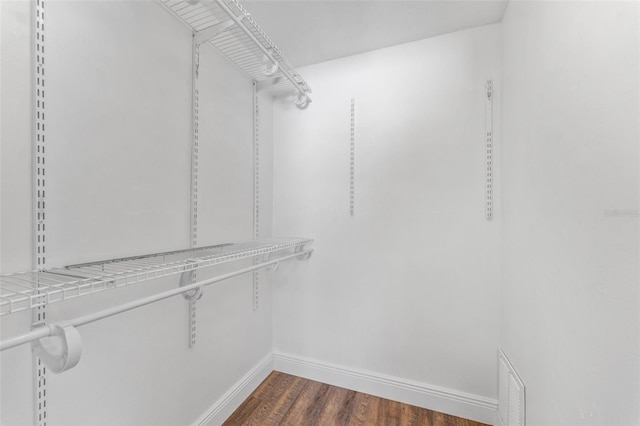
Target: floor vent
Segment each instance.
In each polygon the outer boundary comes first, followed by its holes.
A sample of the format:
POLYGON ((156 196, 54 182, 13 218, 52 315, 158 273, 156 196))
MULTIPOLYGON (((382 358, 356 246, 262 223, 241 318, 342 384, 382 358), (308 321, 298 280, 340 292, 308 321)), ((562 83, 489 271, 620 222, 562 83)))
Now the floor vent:
POLYGON ((525 386, 506 356, 503 351, 499 348, 498 359, 498 374, 499 384, 498 395, 499 399, 498 408, 501 426, 525 426, 525 386))

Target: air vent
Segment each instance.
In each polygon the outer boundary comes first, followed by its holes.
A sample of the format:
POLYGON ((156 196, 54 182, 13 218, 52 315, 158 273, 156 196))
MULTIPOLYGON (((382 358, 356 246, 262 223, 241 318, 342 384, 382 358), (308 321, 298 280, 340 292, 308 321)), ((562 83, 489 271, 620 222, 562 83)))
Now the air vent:
POLYGON ((498 408, 501 426, 525 426, 525 388, 524 384, 503 351, 499 348, 498 371, 498 378, 499 382, 498 397, 499 401, 498 408))

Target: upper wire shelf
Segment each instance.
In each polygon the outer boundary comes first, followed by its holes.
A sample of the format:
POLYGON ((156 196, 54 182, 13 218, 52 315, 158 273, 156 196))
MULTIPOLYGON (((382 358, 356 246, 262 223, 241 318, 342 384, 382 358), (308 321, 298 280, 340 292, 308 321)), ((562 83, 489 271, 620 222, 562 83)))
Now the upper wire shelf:
POLYGON ((197 41, 210 43, 228 59, 246 73, 249 77, 265 86, 267 90, 275 96, 296 93, 304 98, 311 90, 309 86, 278 48, 237 0, 158 0, 188 27, 193 30, 197 41))
POLYGON ((175 251, 80 264, 44 270, 4 275, 0 275, 0 315, 5 315, 109 289, 116 288, 229 262, 288 250, 301 251, 304 245, 311 243, 313 239, 295 238, 272 238, 243 243, 225 244, 175 251))

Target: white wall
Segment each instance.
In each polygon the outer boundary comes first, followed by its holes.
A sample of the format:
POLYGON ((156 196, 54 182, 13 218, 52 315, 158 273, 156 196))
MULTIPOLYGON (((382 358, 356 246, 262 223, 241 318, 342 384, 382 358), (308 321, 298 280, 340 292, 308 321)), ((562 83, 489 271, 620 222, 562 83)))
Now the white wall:
POLYGON ((31 267, 31 207, 30 198, 24 196, 31 192, 31 143, 7 143, 13 140, 31 140, 31 83, 28 77, 31 73, 30 60, 30 8, 28 2, 16 2, 2 1, 0 5, 1 33, 0 58, 2 66, 0 73, 0 86, 2 95, 0 99, 1 122, 0 135, 2 139, 0 177, 1 192, 0 241, 2 256, 0 260, 0 272, 12 267, 26 270, 31 267))
POLYGON ((639 7, 637 2, 515 2, 509 4, 503 23, 503 267, 501 344, 526 384, 528 425, 639 424, 639 368, 638 215, 639 167, 639 7))
MULTIPOLYGON (((0 269, 2 273, 31 269, 31 244, 32 240, 31 217, 31 86, 30 48, 30 6, 28 2, 14 2, 0 1, 0 191, 0 242, 1 250, 0 269)), ((9 425, 30 423, 32 408, 30 347, 22 347, 0 353, 0 423, 9 425)), ((0 329, 3 339, 10 332, 30 327, 31 312, 23 312, 8 321, 4 317, 0 322, 0 329)))
MULTIPOLYGON (((47 249, 49 266, 184 248, 189 246, 191 33, 156 2, 53 2, 47 3, 46 27, 47 95, 47 249)), ((66 373, 48 377, 48 424, 189 424, 196 420, 243 376, 272 351, 270 285, 266 274, 262 280, 260 311, 252 312, 252 277, 248 275, 208 287, 198 305, 197 345, 188 350, 188 302, 178 297, 82 327, 83 355, 79 365, 66 373)), ((252 83, 206 45, 201 49, 199 238, 201 244, 252 239, 253 232, 252 83)), ((30 3, 2 2, 2 273, 29 269, 31 261, 30 118, 30 3)), ((32 424, 31 351, 25 346, 2 352, 1 424, 32 424)), ((55 322, 177 285, 178 277, 89 296, 49 307, 48 320, 55 322)), ((30 330, 29 312, 2 318, 2 339, 30 330)), ((260 96, 265 119, 270 119, 270 96, 260 96)), ((264 182, 263 202, 270 207, 270 180, 264 182)), ((270 151, 270 137, 263 138, 263 150, 270 151)), ((267 221, 263 228, 267 236, 270 231, 267 221)))
POLYGON ((485 126, 485 80, 491 77, 500 93, 500 26, 491 25, 302 68, 300 72, 314 89, 313 103, 303 112, 282 101, 274 109, 274 234, 279 235, 306 235, 314 237, 316 250, 309 264, 282 264, 274 301, 274 346, 276 352, 409 380, 487 398, 496 398, 496 350, 498 342, 500 217, 488 222, 484 217, 485 126), (355 217, 349 217, 350 98, 356 98, 356 194, 355 217))

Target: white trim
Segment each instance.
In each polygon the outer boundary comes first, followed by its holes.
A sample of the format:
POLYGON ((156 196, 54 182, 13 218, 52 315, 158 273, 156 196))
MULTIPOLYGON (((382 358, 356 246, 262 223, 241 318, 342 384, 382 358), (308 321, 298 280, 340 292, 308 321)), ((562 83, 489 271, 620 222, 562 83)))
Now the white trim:
POLYGON ((260 384, 273 370, 273 354, 269 354, 236 383, 197 420, 194 422, 194 426, 208 426, 221 425, 242 403, 260 384))
POLYGON ((277 352, 274 356, 274 370, 384 398, 393 400, 489 424, 497 424, 497 400, 413 381, 368 371, 360 370, 277 352))

